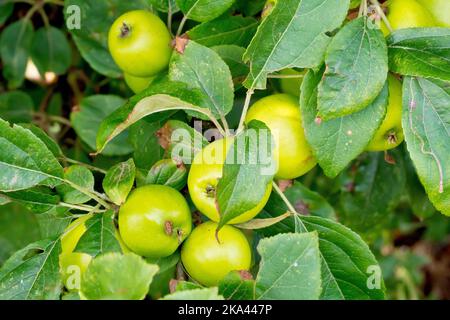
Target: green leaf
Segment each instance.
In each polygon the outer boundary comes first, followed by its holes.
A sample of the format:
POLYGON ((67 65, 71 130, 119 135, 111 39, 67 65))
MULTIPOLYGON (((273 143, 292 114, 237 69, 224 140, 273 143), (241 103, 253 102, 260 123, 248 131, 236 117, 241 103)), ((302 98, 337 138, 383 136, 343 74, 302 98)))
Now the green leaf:
POLYGON ((412 29, 402 29, 394 31, 387 40, 388 44, 389 60, 389 67, 391 71, 404 75, 435 78, 443 80, 450 80, 450 48, 448 44, 450 41, 450 28, 414 28, 412 29))
POLYGON ((208 142, 202 134, 182 121, 176 120, 169 120, 160 131, 161 133, 160 139, 164 144, 168 154, 173 158, 177 158, 187 164, 191 164, 195 156, 195 155, 208 145, 208 142))
POLYGON ((152 264, 148 264, 144 259, 132 253, 123 254, 115 253, 108 253, 97 257, 90 263, 86 271, 82 276, 80 294, 82 299, 91 300, 140 300, 144 299, 148 291, 153 278, 156 274, 158 270, 158 266, 152 264))
POLYGON ((177 5, 175 0, 149 0, 152 6, 158 10, 159 11, 168 13, 166 12, 169 12, 174 13, 179 11, 179 9, 177 5))
POLYGON ((53 187, 59 184, 59 180, 54 178, 62 178, 63 174, 62 168, 58 162, 42 141, 35 136, 32 132, 19 126, 15 125, 11 126, 6 122, 0 119, 0 150, 3 150, 0 154, 0 172, 3 172, 0 176, 0 191, 8 192, 26 189, 40 184, 53 187))
POLYGON ((233 271, 220 281, 219 286, 219 293, 227 300, 253 300, 254 298, 255 282, 249 273, 240 271, 233 271))
POLYGON ((321 267, 319 251, 319 245, 317 233, 293 234, 280 234, 270 238, 262 239, 259 243, 257 250, 261 257, 260 268, 256 280, 256 299, 261 300, 276 300, 280 299, 291 300, 313 300, 319 298, 321 291, 321 267))
POLYGON ((49 27, 39 28, 34 34, 30 50, 30 55, 41 75, 43 75, 47 72, 54 72, 57 74, 64 74, 70 66, 72 58, 71 48, 65 35, 62 31, 54 27, 50 26, 49 27))
POLYGON ((218 293, 218 287, 214 287, 212 288, 197 289, 178 291, 173 293, 165 296, 160 300, 224 300, 224 297, 218 293))
POLYGON ((402 155, 396 150, 389 151, 391 157, 395 160, 395 164, 386 163, 383 152, 375 153, 368 153, 365 159, 361 160, 360 164, 354 166, 348 170, 349 179, 345 180, 345 184, 342 188, 339 200, 340 205, 339 216, 341 222, 360 234, 367 235, 376 234, 384 226, 389 224, 393 208, 399 203, 400 199, 405 193, 405 187, 406 181, 404 163, 402 155))
POLYGON ((216 199, 218 209, 221 218, 218 226, 221 227, 231 220, 250 210, 258 205, 267 193, 271 185, 275 173, 272 155, 273 140, 269 129, 264 123, 254 120, 249 123, 248 129, 236 137, 227 153, 226 159, 223 169, 223 176, 219 181, 217 186, 216 199))
POLYGON ((317 121, 317 94, 318 90, 317 85, 321 78, 321 73, 314 74, 311 70, 305 77, 302 84, 300 104, 303 118, 303 125, 305 129, 306 138, 313 151, 313 153, 324 172, 329 177, 335 177, 355 158, 362 152, 363 152, 381 124, 386 113, 386 107, 388 103, 388 86, 386 85, 376 99, 368 106, 364 109, 356 113, 327 121, 317 121))
MULTIPOLYGON (((112 95, 95 95, 83 99, 80 104, 79 108, 71 113, 70 119, 77 134, 89 147, 92 151, 96 149, 96 136, 101 124, 102 120, 106 119, 118 109, 125 104, 125 100, 120 97, 112 95)), ((126 155, 131 153, 133 149, 127 140, 128 138, 128 132, 125 132, 112 142, 103 152, 104 155, 109 156, 113 156, 126 155)))
POLYGON ((14 3, 10 2, 6 3, 4 3, 0 4, 0 26, 5 23, 12 13, 14 8, 14 3))
POLYGON ((55 240, 44 240, 33 243, 15 253, 10 259, 8 259, 0 270, 0 300, 58 300, 61 292, 62 285, 59 272, 59 255, 61 251, 61 245, 59 239, 55 240))
POLYGON ((403 84, 403 111, 402 124, 409 153, 415 167, 418 175, 431 201, 436 208, 444 214, 450 216, 450 158, 448 155, 448 147, 450 139, 450 92, 443 87, 443 84, 420 78, 406 77, 403 84))
POLYGON ((204 100, 200 106, 209 109, 216 118, 221 119, 230 112, 233 106, 234 92, 233 84, 231 74, 229 68, 216 52, 193 41, 189 41, 182 53, 174 52, 171 59, 169 75, 171 80, 183 82, 190 88, 199 90, 204 100))
POLYGON ((31 122, 34 105, 33 101, 30 96, 26 93, 22 91, 11 91, 0 94, 0 118, 13 123, 27 122, 31 122))
POLYGON ((238 10, 247 16, 253 16, 260 12, 264 7, 266 0, 254 0, 250 1, 246 0, 236 0, 235 4, 238 10))
POLYGON ((114 211, 110 210, 100 214, 96 214, 85 222, 86 231, 81 237, 76 246, 74 252, 79 252, 88 254, 94 257, 105 253, 114 252, 123 252, 115 234, 116 230, 114 223, 114 211))
POLYGON ((134 96, 125 104, 110 115, 101 123, 97 136, 97 152, 100 153, 110 141, 134 123, 147 116, 165 111, 184 110, 189 110, 197 112, 212 118, 211 113, 209 109, 199 107, 203 100, 195 90, 189 90, 184 83, 163 81, 151 86, 140 94, 134 96))
POLYGON ((202 45, 209 47, 221 45, 234 45, 243 47, 247 47, 256 31, 258 25, 258 21, 252 17, 232 16, 226 15, 211 21, 200 24, 187 32, 189 38, 202 45))
POLYGON ((33 26, 29 20, 21 19, 9 25, 2 31, 0 39, 0 55, 3 62, 3 75, 8 81, 8 88, 13 89, 21 86, 24 80, 24 76, 29 55, 29 52, 33 35, 33 26))
POLYGON ((234 86, 235 91, 242 87, 242 83, 249 72, 249 66, 243 62, 242 58, 245 51, 245 48, 234 45, 221 45, 210 48, 216 51, 228 66, 232 75, 234 86))
POLYGON ((37 219, 39 216, 32 213, 22 206, 16 203, 8 203, 0 206, 0 266, 16 251, 23 248, 27 245, 40 239, 45 236, 39 227, 37 219))
POLYGON ((122 71, 118 68, 108 50, 107 42, 109 29, 113 22, 121 15, 129 11, 139 9, 151 9, 149 1, 145 0, 128 1, 116 0, 97 0, 92 2, 83 0, 66 0, 64 3, 64 11, 66 24, 82 56, 94 70, 108 77, 117 78, 122 76, 122 71))
POLYGON ((31 211, 35 213, 43 213, 48 211, 52 209, 57 206, 60 201, 59 196, 52 193, 51 189, 44 187, 38 186, 25 190, 10 192, 4 195, 11 199, 11 200, 19 203, 31 211))
MULTIPOLYGON (((80 165, 73 165, 65 169, 64 174, 64 179, 70 181, 75 184, 89 191, 93 191, 94 189, 95 180, 93 175, 91 171, 85 167, 80 165)), ((67 184, 63 184, 57 187, 57 191, 61 196, 64 202, 72 204, 81 204, 86 202, 90 200, 91 198, 85 194, 80 191, 75 189, 67 184)))
POLYGON ((44 143, 47 147, 53 154, 55 157, 59 158, 63 158, 64 156, 62 151, 59 145, 51 138, 40 128, 34 125, 35 124, 30 124, 26 123, 28 124, 19 124, 23 127, 29 130, 44 143))
POLYGON ((231 7, 235 0, 175 0, 178 6, 188 19, 190 19, 201 22, 208 21, 213 19, 219 16, 231 7))
POLYGON ((183 162, 179 160, 168 159, 164 159, 157 162, 150 170, 145 180, 146 184, 153 184, 166 185, 178 190, 182 189, 186 186, 188 173, 187 169, 183 162))
MULTIPOLYGON (((309 189, 299 182, 298 181, 294 181, 293 185, 289 187, 284 191, 285 195, 293 205, 297 212, 303 215, 310 216, 308 215, 319 216, 324 218, 335 219, 336 215, 332 206, 319 194, 309 189)), ((284 202, 277 193, 272 193, 267 204, 266 205, 265 210, 278 215, 282 215, 289 210, 284 202)))
POLYGON ((60 207, 55 207, 48 211, 40 214, 36 216, 39 226, 40 231, 43 238, 52 238, 57 237, 63 234, 66 229, 73 219, 73 215, 70 213, 68 208, 60 207))
POLYGON ((319 85, 317 104, 318 114, 322 119, 327 120, 355 113, 367 107, 379 94, 386 82, 388 69, 387 48, 383 34, 375 24, 366 17, 361 17, 346 24, 335 36, 328 47, 325 58, 326 68, 322 80, 319 85))
POLYGON ((307 1, 299 0, 278 1, 270 15, 261 23, 244 56, 244 62, 250 62, 250 72, 244 84, 247 88, 266 89, 267 74, 287 68, 295 67, 304 68, 317 68, 322 64, 325 52, 331 38, 327 34, 340 26, 347 14, 350 0, 313 0, 307 1))
MULTIPOLYGON (((160 145, 158 139, 158 131, 162 125, 159 121, 150 123, 144 119, 132 125, 129 129, 129 141, 134 150, 133 154, 133 158, 137 169, 146 172, 151 168, 151 166, 164 156, 164 150, 160 145)), ((137 173, 137 179, 141 178, 138 176, 139 170, 137 173)))
MULTIPOLYGON (((319 247, 321 258, 322 290, 320 298, 332 300, 373 299, 384 299, 384 284, 378 264, 374 256, 367 245, 360 236, 346 227, 334 221, 320 217, 307 217, 303 216, 297 217, 294 216, 264 230, 258 230, 262 235, 269 236, 296 231, 298 224, 302 228, 301 232, 310 232, 317 231, 319 238, 319 247)), ((265 211, 260 215, 263 217, 273 217, 278 215, 265 211)))
POLYGON ((124 203, 134 184, 135 177, 136 171, 135 165, 133 159, 129 159, 128 161, 120 163, 110 168, 107 173, 103 181, 103 188, 105 192, 108 196, 115 204, 120 206, 124 203))

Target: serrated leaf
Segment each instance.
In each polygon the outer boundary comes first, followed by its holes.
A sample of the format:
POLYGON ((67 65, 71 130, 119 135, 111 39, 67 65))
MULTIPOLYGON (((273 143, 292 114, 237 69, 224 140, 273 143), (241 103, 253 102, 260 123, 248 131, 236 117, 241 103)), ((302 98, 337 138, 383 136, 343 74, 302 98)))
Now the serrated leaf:
POLYGON ((347 14, 350 0, 286 0, 278 1, 270 15, 261 23, 244 56, 244 62, 250 62, 250 72, 244 84, 247 88, 266 89, 267 74, 290 67, 309 68, 317 68, 322 64, 326 49, 331 39, 327 34, 340 26, 347 14))
MULTIPOLYGON (((103 120, 106 119, 118 109, 125 104, 125 100, 118 96, 112 95, 94 95, 83 99, 80 104, 79 108, 71 113, 70 117, 73 127, 77 134, 89 147, 92 151, 96 149, 96 135, 103 120)), ((104 155, 110 156, 119 155, 126 155, 132 152, 132 148, 128 141, 128 132, 124 132, 103 151, 104 155)))
MULTIPOLYGON (((337 222, 320 217, 307 217, 303 216, 297 217, 294 216, 266 229, 258 230, 263 235, 268 236, 297 231, 300 224, 301 232, 310 232, 317 231, 319 238, 319 247, 321 258, 322 291, 320 299, 332 300, 373 299, 383 299, 385 287, 377 261, 367 245, 359 235, 337 222), (372 277, 370 270, 374 270, 379 271, 379 277, 372 277), (369 287, 369 283, 374 286, 369 287)), ((260 215, 263 217, 273 217, 278 215, 265 211, 260 215)))
POLYGON ((40 184, 54 187, 60 183, 57 178, 62 178, 63 174, 62 167, 55 158, 42 141, 35 136, 32 132, 17 125, 10 126, 7 122, 0 119, 0 150, 3 150, 0 154, 0 171, 2 174, 0 177, 0 191, 8 192, 26 189, 40 184))
POLYGON ((219 293, 227 300, 250 300, 254 299, 255 281, 251 278, 251 274, 243 273, 239 271, 234 271, 230 273, 224 278, 220 281, 219 286, 219 293))
POLYGON ((342 189, 339 199, 340 210, 338 210, 340 221, 348 227, 362 235, 368 235, 377 234, 382 227, 389 224, 393 208, 399 203, 400 199, 405 193, 405 189, 406 179, 403 158, 397 150, 389 151, 391 157, 395 160, 395 164, 390 164, 386 162, 383 153, 368 153, 364 159, 362 159, 358 165, 348 170, 349 179, 344 180, 346 185, 341 188, 342 189))
POLYGON ((445 215, 450 215, 450 158, 448 154, 450 139, 450 92, 443 88, 443 84, 420 78, 406 77, 403 84, 403 109, 402 124, 409 153, 415 167, 418 175, 431 201, 435 207, 445 215))
POLYGON ((114 223, 114 211, 110 210, 100 214, 96 214, 85 222, 86 231, 83 233, 76 246, 74 252, 79 252, 88 254, 94 257, 105 253, 114 252, 123 252, 115 234, 116 230, 114 223))
POLYGON ((178 291, 171 294, 165 296, 160 300, 224 300, 224 297, 219 294, 217 286, 212 288, 197 289, 178 291))
POLYGON ((59 272, 59 255, 61 251, 60 239, 55 240, 44 240, 33 243, 15 253, 11 258, 7 260, 0 270, 0 299, 5 300, 54 300, 58 299, 61 292, 62 285, 59 272))
POLYGON ((227 154, 225 163, 223 167, 223 174, 217 185, 216 200, 220 218, 219 227, 221 227, 231 220, 256 207, 261 201, 267 193, 268 188, 271 188, 271 184, 275 173, 271 166, 275 167, 272 155, 273 140, 269 129, 264 123, 254 120, 249 123, 248 128, 241 135, 236 136, 227 154), (262 154, 261 150, 265 150, 266 154, 262 154), (248 186, 252 186, 250 190, 248 186))
POLYGON ((30 49, 30 54, 33 61, 42 76, 47 72, 53 72, 57 74, 64 74, 70 66, 72 55, 71 49, 65 34, 60 30, 54 27, 51 26, 45 27, 39 29, 34 33, 32 43, 30 49))
POLYGON ((245 48, 234 45, 221 45, 210 48, 217 52, 224 61, 228 66, 232 75, 234 86, 235 92, 242 87, 242 83, 249 71, 248 65, 244 63, 242 58, 245 51, 245 48))
POLYGON ((305 136, 319 164, 327 176, 334 178, 356 157, 363 152, 381 124, 385 116, 388 102, 388 88, 387 83, 377 98, 369 105, 364 109, 356 113, 327 121, 317 121, 317 98, 318 90, 317 86, 321 77, 321 73, 314 74, 311 70, 305 77, 302 84, 300 105, 302 113, 303 125, 305 129, 305 136))
POLYGON ((114 78, 118 78, 122 75, 122 71, 118 68, 108 50, 107 42, 108 32, 110 27, 116 18, 122 14, 129 11, 139 9, 151 9, 149 1, 143 0, 128 1, 116 0, 98 0, 94 1, 76 0, 66 0, 64 3, 64 10, 66 25, 73 37, 74 41, 82 56, 94 70, 106 76, 114 78))
POLYGON ((256 31, 258 25, 258 21, 252 17, 232 16, 226 15, 211 21, 203 23, 193 28, 187 32, 189 38, 202 45, 209 47, 221 45, 234 45, 243 47, 247 47, 256 31))
POLYGON ((231 7, 235 0, 175 0, 178 6, 188 19, 202 22, 211 20, 219 16, 231 7))
MULTIPOLYGON (((93 175, 91 171, 85 167, 80 165, 73 165, 65 169, 64 174, 64 179, 70 181, 75 184, 89 191, 93 191, 94 189, 95 180, 93 175)), ((64 184, 57 187, 57 192, 61 195, 63 202, 74 204, 81 204, 86 202, 92 199, 87 195, 76 189, 67 184, 64 184)))
POLYGON ((321 292, 321 265, 319 251, 319 245, 317 232, 300 234, 298 233, 282 234, 269 238, 262 239, 259 243, 257 250, 261 257, 260 268, 256 280, 256 284, 255 295, 257 300, 276 300, 280 299, 293 300, 307 299, 310 300, 318 299, 321 292))
POLYGON ((231 74, 229 68, 216 52, 193 41, 189 41, 182 53, 174 52, 170 63, 169 74, 171 80, 185 83, 189 88, 198 90, 201 94, 204 100, 201 107, 210 109, 213 115, 219 119, 223 119, 231 110, 233 106, 234 92, 233 84, 231 74), (213 64, 214 68, 210 68, 213 64))
POLYGON ((0 118, 13 123, 27 122, 31 122, 34 105, 33 101, 30 96, 26 93, 22 91, 11 91, 0 94, 0 118))
POLYGON ((158 266, 152 264, 148 264, 144 259, 132 253, 123 254, 115 253, 109 253, 97 257, 90 263, 86 271, 82 276, 80 294, 83 300, 140 300, 144 299, 148 291, 153 278, 156 274, 158 270, 158 266))
POLYGON ((98 153, 102 152, 106 145, 114 138, 130 126, 146 116, 166 111, 183 110, 188 110, 197 112, 212 118, 211 113, 209 109, 199 107, 202 103, 202 99, 196 91, 190 90, 184 84, 177 82, 162 81, 151 86, 138 95, 134 96, 125 104, 119 108, 102 121, 97 136, 97 147, 98 153))
POLYGON ((181 160, 164 159, 157 162, 150 170, 145 180, 146 184, 153 184, 166 185, 178 190, 180 190, 186 186, 188 172, 186 167, 181 160))
POLYGON ((412 29, 405 29, 395 30, 388 38, 389 67, 391 71, 404 75, 435 78, 443 80, 450 80, 450 45, 450 28, 414 28, 412 29))
POLYGON ((35 124, 30 124, 26 123, 28 124, 19 124, 23 127, 29 130, 44 143, 57 159, 59 158, 63 158, 64 156, 62 151, 59 145, 51 138, 40 128, 34 125, 35 124))
POLYGON ((332 119, 357 112, 368 106, 379 94, 386 82, 388 69, 387 48, 383 34, 375 24, 366 17, 361 17, 346 24, 336 35, 328 46, 325 59, 326 67, 322 80, 319 85, 317 103, 318 115, 325 120, 332 119))
POLYGON ((29 55, 29 52, 33 35, 33 26, 29 20, 21 19, 9 25, 2 31, 0 39, 0 55, 3 62, 3 77, 8 80, 8 88, 13 89, 21 86, 24 80, 24 76, 29 55))
POLYGON ((103 188, 105 192, 112 201, 117 205, 122 205, 125 201, 134 184, 135 177, 136 171, 135 165, 133 159, 129 159, 128 161, 120 163, 110 168, 107 173, 103 181, 103 188))

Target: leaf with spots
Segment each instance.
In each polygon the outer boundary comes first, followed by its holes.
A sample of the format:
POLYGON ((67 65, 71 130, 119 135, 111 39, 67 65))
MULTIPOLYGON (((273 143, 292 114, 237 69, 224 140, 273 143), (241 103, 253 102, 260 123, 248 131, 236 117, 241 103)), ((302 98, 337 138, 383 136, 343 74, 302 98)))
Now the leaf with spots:
POLYGON ((63 175, 63 169, 52 153, 42 141, 29 130, 17 125, 10 126, 8 122, 0 119, 0 173, 0 191, 8 192, 27 189, 35 186, 39 184, 53 187, 59 184, 63 175))
POLYGON ((318 84, 321 78, 321 73, 315 73, 311 70, 306 76, 302 84, 300 103, 306 137, 320 166, 328 177, 334 178, 355 158, 362 153, 374 135, 384 119, 388 102, 388 87, 386 84, 377 98, 369 105, 365 109, 353 114, 325 121, 317 117, 318 111, 317 106, 318 84))
POLYGON ((262 239, 259 243, 257 250, 261 257, 260 268, 256 280, 256 284, 255 295, 257 300, 312 300, 319 299, 321 292, 321 264, 319 250, 319 245, 317 232, 310 233, 295 233, 279 234, 273 237, 262 239))
POLYGON ((169 75, 172 80, 182 82, 192 89, 196 89, 202 94, 203 100, 201 107, 208 108, 217 119, 224 119, 226 114, 230 112, 233 106, 234 92, 232 77, 228 66, 215 51, 196 43, 193 41, 189 41, 185 48, 183 53, 175 52, 172 57, 170 68, 169 75))
POLYGON ((391 71, 405 75, 439 79, 449 81, 450 77, 450 28, 414 28, 412 29, 404 29, 396 30, 388 37, 389 67, 391 71))
POLYGON ((61 277, 59 271, 59 255, 61 251, 61 244, 59 239, 55 240, 42 240, 31 244, 17 252, 5 262, 0 271, 0 300, 54 300, 59 299, 62 287, 61 277))
POLYGON ((403 84, 403 110, 402 123, 408 150, 411 158, 420 180, 434 206, 445 215, 450 216, 450 159, 449 155, 450 137, 450 91, 447 83, 412 77, 406 77, 403 84))

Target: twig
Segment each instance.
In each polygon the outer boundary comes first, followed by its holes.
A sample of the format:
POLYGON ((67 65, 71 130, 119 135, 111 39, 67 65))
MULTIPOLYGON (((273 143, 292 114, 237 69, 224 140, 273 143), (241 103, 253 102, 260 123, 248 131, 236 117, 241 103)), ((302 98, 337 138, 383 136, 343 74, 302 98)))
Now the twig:
POLYGON ((240 133, 243 130, 244 126, 245 120, 248 110, 251 100, 252 94, 253 96, 254 91, 253 89, 249 89, 246 94, 245 102, 243 108, 239 124, 236 134, 240 133))

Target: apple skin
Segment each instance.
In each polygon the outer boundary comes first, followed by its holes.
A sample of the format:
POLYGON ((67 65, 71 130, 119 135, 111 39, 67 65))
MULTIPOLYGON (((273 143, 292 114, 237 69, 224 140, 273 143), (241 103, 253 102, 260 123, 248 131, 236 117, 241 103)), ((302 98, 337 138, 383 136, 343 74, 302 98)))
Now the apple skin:
MULTIPOLYGON (((290 94, 295 96, 298 97, 300 96, 300 88, 303 81, 303 77, 300 77, 296 78, 280 78, 279 81, 281 91, 284 93, 290 94)), ((284 75, 293 75, 304 76, 306 72, 306 70, 302 71, 298 71, 293 69, 283 69, 283 70, 279 72, 279 74, 284 75)))
POLYGON ((251 248, 245 235, 238 229, 232 226, 226 225, 219 231, 216 238, 217 223, 210 221, 197 226, 183 245, 181 252, 181 260, 189 276, 200 283, 208 287, 215 286, 231 271, 239 271, 243 270, 247 271, 250 269, 252 257, 251 248))
MULTIPOLYGON (((233 138, 229 137, 228 138, 217 140, 207 146, 195 156, 189 172, 188 181, 188 187, 191 199, 198 210, 212 220, 217 222, 221 219, 216 205, 215 196, 215 190, 219 180, 222 176, 223 168, 226 158, 227 153, 233 143, 233 138)), ((272 185, 270 182, 267 186, 266 192, 262 200, 256 207, 229 221, 228 224, 236 224, 245 222, 252 219, 263 209, 269 198, 272 190, 272 185)))
POLYGON ((149 77, 153 76, 167 68, 172 53, 171 42, 171 36, 164 22, 157 15, 145 10, 135 10, 125 13, 116 19, 109 30, 108 39, 108 44, 109 50, 116 64, 125 72, 133 76, 140 77, 149 77))
POLYGON ((253 120, 259 120, 267 125, 278 144, 274 151, 278 156, 277 162, 278 166, 278 170, 275 176, 276 179, 294 179, 299 177, 311 170, 317 163, 311 149, 306 140, 299 106, 297 97, 287 94, 276 94, 262 98, 254 103, 249 110, 246 117, 246 124, 253 120))
POLYGON ((192 226, 192 218, 190 209, 185 199, 181 193, 170 187, 162 185, 146 185, 132 191, 127 200, 121 207, 119 213, 119 230, 123 241, 128 248, 139 255, 152 258, 159 258, 166 257, 174 253, 182 242, 190 234, 192 226))
MULTIPOLYGON (((431 27, 437 25, 430 12, 423 6, 415 0, 390 0, 388 7, 388 11, 387 18, 393 30, 403 29, 403 28, 426 27, 431 27)), ((380 26, 382 31, 385 36, 388 36, 390 33, 385 24, 382 21, 380 26)))
POLYGON ((367 151, 385 151, 397 147, 404 140, 404 136, 402 126, 402 83, 393 76, 389 74, 388 76, 389 92, 389 97, 386 116, 382 123, 369 144, 366 148, 367 151))
POLYGON ((126 73, 125 72, 124 77, 125 81, 129 88, 136 94, 137 94, 148 88, 155 78, 156 77, 136 77, 126 73))
POLYGON ((416 0, 431 13, 438 26, 450 28, 450 0, 416 0))

